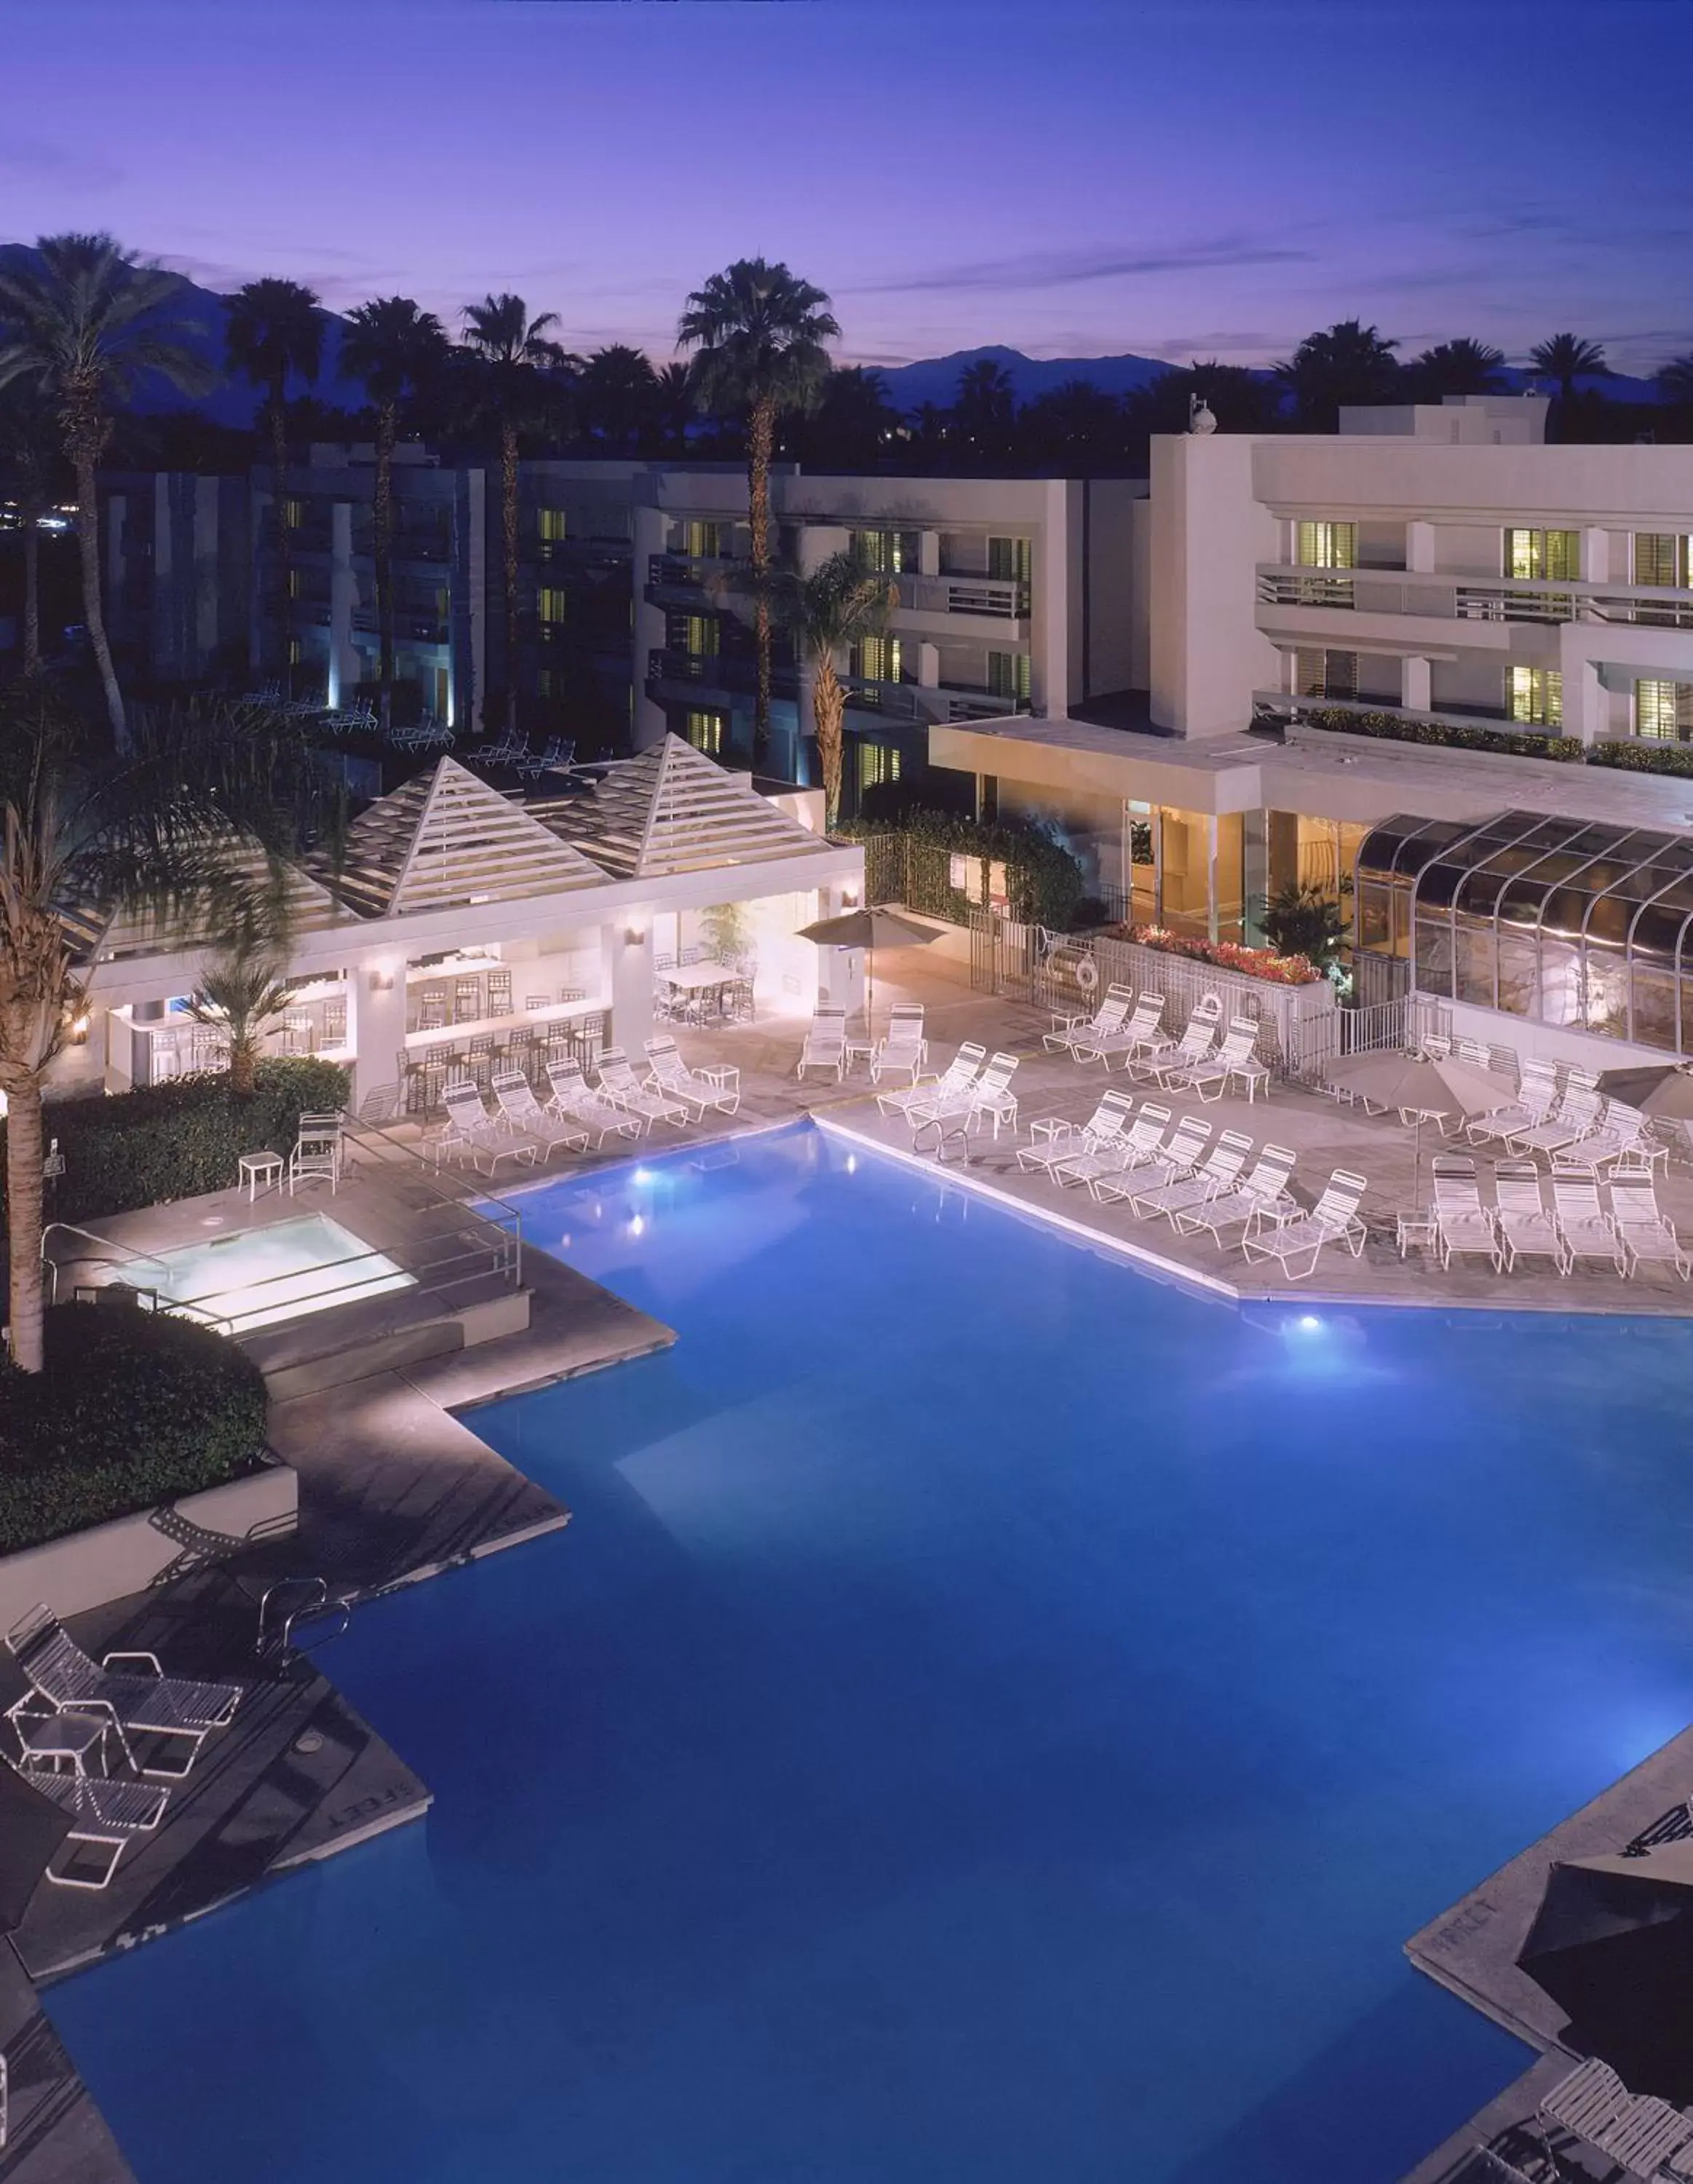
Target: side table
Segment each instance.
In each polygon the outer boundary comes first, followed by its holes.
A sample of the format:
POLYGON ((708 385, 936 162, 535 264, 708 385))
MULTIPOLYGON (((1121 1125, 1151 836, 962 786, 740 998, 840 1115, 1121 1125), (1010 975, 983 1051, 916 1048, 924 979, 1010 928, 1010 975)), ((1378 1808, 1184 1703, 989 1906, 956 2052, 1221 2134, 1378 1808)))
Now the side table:
POLYGON ((280 1188, 285 1163, 280 1156, 267 1150, 242 1154, 238 1158, 238 1188, 246 1184, 250 1204, 254 1201, 259 1186, 280 1188))

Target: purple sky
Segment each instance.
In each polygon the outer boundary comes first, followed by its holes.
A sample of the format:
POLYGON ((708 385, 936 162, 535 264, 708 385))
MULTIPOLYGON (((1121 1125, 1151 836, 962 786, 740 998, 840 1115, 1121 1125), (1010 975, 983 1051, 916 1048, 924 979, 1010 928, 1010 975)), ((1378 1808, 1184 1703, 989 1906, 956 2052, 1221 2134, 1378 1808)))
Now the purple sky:
POLYGON ((484 290, 511 287, 560 314, 571 348, 626 338, 666 355, 683 292, 737 254, 781 256, 834 295, 848 359, 892 363, 998 340, 1040 356, 1115 352, 1267 361, 1314 326, 1358 314, 1414 348, 1462 332, 1494 341, 1512 357, 1564 326, 1603 339, 1618 367, 1644 371, 1693 345, 1693 166, 1680 147, 1682 92, 1693 66, 1690 0, 814 0, 814 4, 588 5, 549 0, 8 0, 0 111, 0 240, 100 225, 218 289, 265 272, 307 280, 335 307, 402 290, 447 314, 484 290))

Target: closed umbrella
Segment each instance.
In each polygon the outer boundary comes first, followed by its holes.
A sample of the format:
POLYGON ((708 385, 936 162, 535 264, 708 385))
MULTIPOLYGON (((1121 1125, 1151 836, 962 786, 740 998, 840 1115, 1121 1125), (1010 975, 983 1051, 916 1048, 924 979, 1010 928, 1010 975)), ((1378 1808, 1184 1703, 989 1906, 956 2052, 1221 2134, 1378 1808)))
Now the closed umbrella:
POLYGON ((1601 1856, 1553 1864, 1532 1927, 1518 1956, 1518 1964, 1568 2015, 1581 2044, 1612 2064, 1635 2092, 1651 2092, 1679 2104, 1693 2097, 1693 1840, 1666 1843, 1640 1857, 1601 1856))
POLYGON ((938 928, 922 926, 885 907, 865 906, 799 928, 798 934, 819 946, 866 950, 866 1031, 870 1029, 873 1004, 873 965, 875 950, 879 948, 903 948, 930 944, 940 936, 938 928))
POLYGON ((1428 1059, 1384 1050, 1356 1055, 1328 1063, 1324 1072, 1328 1082, 1376 1105, 1414 1114, 1414 1199, 1420 1210, 1420 1129, 1425 1117, 1455 1114, 1474 1117, 1510 1104, 1511 1092, 1501 1079, 1468 1063, 1445 1058, 1428 1059))
POLYGON ((1599 1088, 1607 1097, 1623 1103, 1660 1122, 1680 1125, 1684 1150, 1689 1136, 1693 1136, 1693 1071, 1674 1065, 1651 1065, 1607 1072, 1600 1077, 1599 1088))
POLYGON ((20 1925, 46 1867, 73 1825, 72 1816, 35 1788, 11 1765, 0 1763, 0 1933, 12 1933, 20 1925))

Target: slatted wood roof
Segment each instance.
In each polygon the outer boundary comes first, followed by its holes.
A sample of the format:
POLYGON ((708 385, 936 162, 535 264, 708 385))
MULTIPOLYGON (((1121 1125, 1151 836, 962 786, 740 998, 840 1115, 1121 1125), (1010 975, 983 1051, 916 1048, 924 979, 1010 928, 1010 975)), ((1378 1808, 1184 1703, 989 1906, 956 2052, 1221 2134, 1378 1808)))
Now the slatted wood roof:
POLYGON ((450 758, 442 758, 432 772, 419 776, 370 807, 350 828, 337 883, 344 900, 365 917, 403 915, 487 902, 520 900, 602 885, 606 874, 556 833, 450 758))
POLYGON ((759 795, 747 775, 727 772, 677 736, 671 735, 635 758, 610 766, 590 794, 531 801, 526 809, 556 834, 580 846, 604 871, 620 878, 668 877, 751 863, 769 862, 827 850, 827 843, 759 795))
MULTIPOLYGON (((85 961, 166 951, 210 944, 217 935, 192 929, 194 922, 161 916, 154 911, 120 909, 115 912, 84 905, 62 910, 60 916, 78 960, 85 961)), ((326 930, 348 918, 327 888, 299 866, 287 866, 282 879, 288 927, 295 933, 326 930)), ((267 878, 264 854, 255 849, 238 850, 230 861, 235 873, 256 886, 267 878)))

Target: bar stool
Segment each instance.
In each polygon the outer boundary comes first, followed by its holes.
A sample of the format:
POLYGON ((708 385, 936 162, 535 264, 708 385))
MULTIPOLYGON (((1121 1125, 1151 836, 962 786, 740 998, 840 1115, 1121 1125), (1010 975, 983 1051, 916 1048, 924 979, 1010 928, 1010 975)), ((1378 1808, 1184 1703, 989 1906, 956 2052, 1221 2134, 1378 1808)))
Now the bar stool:
POLYGON ((482 980, 477 975, 457 978, 454 982, 453 1001, 453 1020, 456 1023, 478 1020, 485 1012, 482 1000, 482 980))
POLYGON ((488 971, 486 979, 486 1011, 489 1017, 511 1013, 514 1007, 512 972, 508 967, 488 971))

